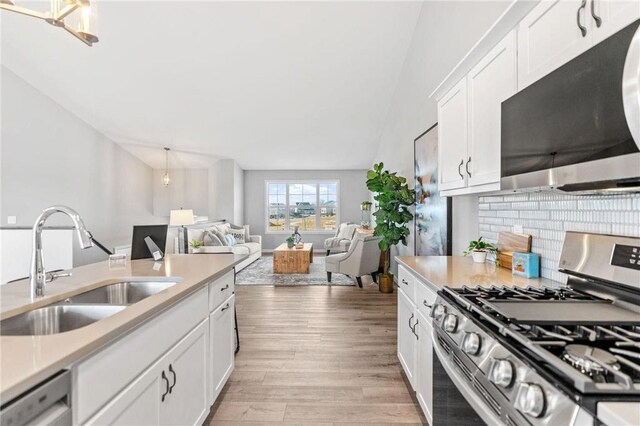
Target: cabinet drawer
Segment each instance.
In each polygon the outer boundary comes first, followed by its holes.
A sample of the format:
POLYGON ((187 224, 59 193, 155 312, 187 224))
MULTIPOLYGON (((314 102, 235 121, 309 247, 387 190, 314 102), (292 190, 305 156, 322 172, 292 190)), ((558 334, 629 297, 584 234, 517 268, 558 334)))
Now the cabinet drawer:
POLYGON ((223 302, 231 296, 234 292, 235 272, 232 270, 227 273, 223 276, 214 281, 209 284, 209 312, 213 311, 223 302))
POLYGON ((415 284, 415 280, 412 274, 402 265, 398 265, 398 287, 403 290, 405 294, 409 297, 412 302, 415 302, 415 289, 414 291, 415 284))
POLYGON ((428 319, 431 319, 430 315, 431 307, 434 303, 437 297, 436 292, 431 289, 427 284, 416 279, 415 284, 416 304, 419 311, 421 313, 428 319))
POLYGON ((161 357, 175 344, 208 316, 207 297, 207 288, 203 288, 160 315, 156 316, 86 360, 78 364, 75 369, 76 379, 74 405, 75 409, 74 420, 79 424, 84 423, 89 417, 109 401, 135 378, 161 357))

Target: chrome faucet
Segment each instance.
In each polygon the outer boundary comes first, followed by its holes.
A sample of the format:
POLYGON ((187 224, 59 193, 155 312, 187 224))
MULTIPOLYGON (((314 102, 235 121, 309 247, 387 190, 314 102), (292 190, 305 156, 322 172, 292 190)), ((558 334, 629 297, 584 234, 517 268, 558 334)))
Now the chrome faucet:
POLYGON ((44 296, 45 284, 59 277, 72 275, 69 273, 47 273, 44 268, 42 249, 42 230, 47 219, 54 213, 63 213, 70 217, 74 224, 78 239, 81 248, 85 249, 93 246, 92 237, 91 233, 87 231, 80 215, 74 210, 68 207, 59 205, 46 208, 37 219, 33 228, 33 246, 30 276, 30 289, 32 297, 44 296))

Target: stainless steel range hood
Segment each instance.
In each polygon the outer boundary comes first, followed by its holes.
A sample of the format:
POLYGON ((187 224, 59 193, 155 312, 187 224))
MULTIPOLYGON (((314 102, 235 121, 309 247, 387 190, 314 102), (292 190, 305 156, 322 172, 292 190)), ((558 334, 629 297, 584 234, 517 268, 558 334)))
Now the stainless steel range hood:
POLYGON ((502 190, 525 191, 554 190, 577 194, 629 192, 640 192, 640 20, 632 24, 502 103, 502 190))

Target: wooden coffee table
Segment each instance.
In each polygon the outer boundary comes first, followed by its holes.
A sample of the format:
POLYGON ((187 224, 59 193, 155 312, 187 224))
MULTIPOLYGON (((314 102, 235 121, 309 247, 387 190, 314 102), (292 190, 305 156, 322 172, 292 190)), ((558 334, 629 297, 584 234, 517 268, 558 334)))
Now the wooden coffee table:
POLYGON ((282 274, 309 273, 309 267, 313 260, 313 243, 304 243, 304 247, 300 249, 292 248, 288 248, 287 244, 283 243, 273 251, 273 269, 275 274, 282 274))

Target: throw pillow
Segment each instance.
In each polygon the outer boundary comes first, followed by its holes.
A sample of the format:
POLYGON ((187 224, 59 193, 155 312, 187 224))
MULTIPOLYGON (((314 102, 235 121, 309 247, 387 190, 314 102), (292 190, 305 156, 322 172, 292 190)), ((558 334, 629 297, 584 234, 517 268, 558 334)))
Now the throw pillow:
POLYGON ((231 227, 229 223, 223 223, 225 224, 216 225, 215 228, 218 229, 221 233, 226 235, 229 231, 230 231, 231 227))
POLYGON ((229 232, 228 235, 232 235, 235 239, 237 244, 244 244, 245 242, 245 228, 237 229, 232 228, 229 232))
POLYGON ((245 231, 245 236, 244 234, 245 240, 245 242, 251 241, 250 232, 250 225, 244 225, 243 227, 245 231))
POLYGON ((221 241, 221 245, 225 246, 229 245, 226 242, 225 238, 225 234, 221 232, 220 231, 217 227, 213 227, 210 231, 212 233, 221 241))
POLYGON ((232 247, 236 245, 236 241, 233 235, 229 234, 225 235, 225 237, 227 244, 227 246, 232 247))
POLYGON ((205 230, 204 235, 203 245, 208 246, 223 246, 224 244, 215 233, 214 233, 210 230, 205 230))

